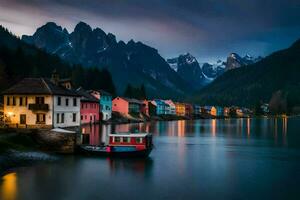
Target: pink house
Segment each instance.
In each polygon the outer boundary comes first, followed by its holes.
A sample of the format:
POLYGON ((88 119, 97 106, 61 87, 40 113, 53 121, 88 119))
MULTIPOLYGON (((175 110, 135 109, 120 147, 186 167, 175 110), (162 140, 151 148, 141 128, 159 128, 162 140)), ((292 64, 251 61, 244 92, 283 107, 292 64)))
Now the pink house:
POLYGON ((100 107, 99 100, 97 99, 92 95, 88 93, 88 92, 81 88, 79 88, 78 87, 77 92, 81 97, 81 105, 80 110, 81 120, 81 124, 94 123, 96 123, 100 121, 100 107))
POLYGON ((123 97, 116 97, 112 102, 112 109, 114 112, 123 113, 121 114, 139 113, 141 112, 141 108, 143 104, 141 101, 134 99, 127 98, 123 97))

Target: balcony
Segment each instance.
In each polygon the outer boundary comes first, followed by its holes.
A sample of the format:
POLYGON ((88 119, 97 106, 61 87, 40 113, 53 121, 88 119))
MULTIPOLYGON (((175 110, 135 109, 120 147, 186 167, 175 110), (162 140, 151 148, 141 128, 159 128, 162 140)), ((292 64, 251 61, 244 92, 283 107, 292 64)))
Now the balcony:
POLYGON ((29 104, 29 110, 36 111, 47 111, 45 112, 49 111, 49 105, 47 104, 29 104))

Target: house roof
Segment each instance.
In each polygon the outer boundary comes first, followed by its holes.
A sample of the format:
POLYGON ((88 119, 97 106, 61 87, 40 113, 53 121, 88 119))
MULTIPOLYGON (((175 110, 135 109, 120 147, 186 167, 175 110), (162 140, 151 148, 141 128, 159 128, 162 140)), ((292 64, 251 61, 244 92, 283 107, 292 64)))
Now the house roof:
POLYGON ((98 104, 99 100, 97 98, 92 95, 87 91, 80 87, 80 89, 79 87, 76 91, 81 97, 81 101, 88 102, 97 102, 98 104))
POLYGON ((5 95, 10 94, 28 94, 45 95, 43 94, 52 95, 73 96, 80 96, 75 92, 77 91, 67 89, 62 86, 54 84, 50 79, 46 78, 25 78, 8 89, 1 93, 5 95))
POLYGON ((139 100, 131 98, 123 97, 117 97, 114 99, 121 98, 119 99, 124 99, 126 101, 130 103, 143 104, 143 102, 139 100))

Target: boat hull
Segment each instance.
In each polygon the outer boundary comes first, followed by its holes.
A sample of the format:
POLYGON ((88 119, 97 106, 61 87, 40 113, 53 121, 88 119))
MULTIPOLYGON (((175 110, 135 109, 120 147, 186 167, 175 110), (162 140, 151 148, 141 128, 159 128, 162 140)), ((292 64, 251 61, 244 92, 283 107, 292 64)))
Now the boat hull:
POLYGON ((104 150, 106 149, 100 150, 96 150, 88 149, 83 146, 80 146, 78 150, 81 154, 92 156, 109 157, 148 157, 152 150, 152 148, 145 149, 141 150, 127 151, 113 151, 115 150, 108 151, 104 150))

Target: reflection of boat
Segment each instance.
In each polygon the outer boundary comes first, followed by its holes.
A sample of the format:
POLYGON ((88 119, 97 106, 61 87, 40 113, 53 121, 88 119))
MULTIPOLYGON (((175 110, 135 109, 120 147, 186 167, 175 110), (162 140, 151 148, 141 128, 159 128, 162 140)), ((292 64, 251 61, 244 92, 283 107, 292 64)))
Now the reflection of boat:
POLYGON ((79 151, 85 153, 89 155, 108 156, 127 157, 145 157, 149 155, 152 150, 153 145, 152 142, 152 135, 148 133, 117 133, 113 134, 109 134, 109 144, 107 145, 80 145, 79 147, 79 151))

